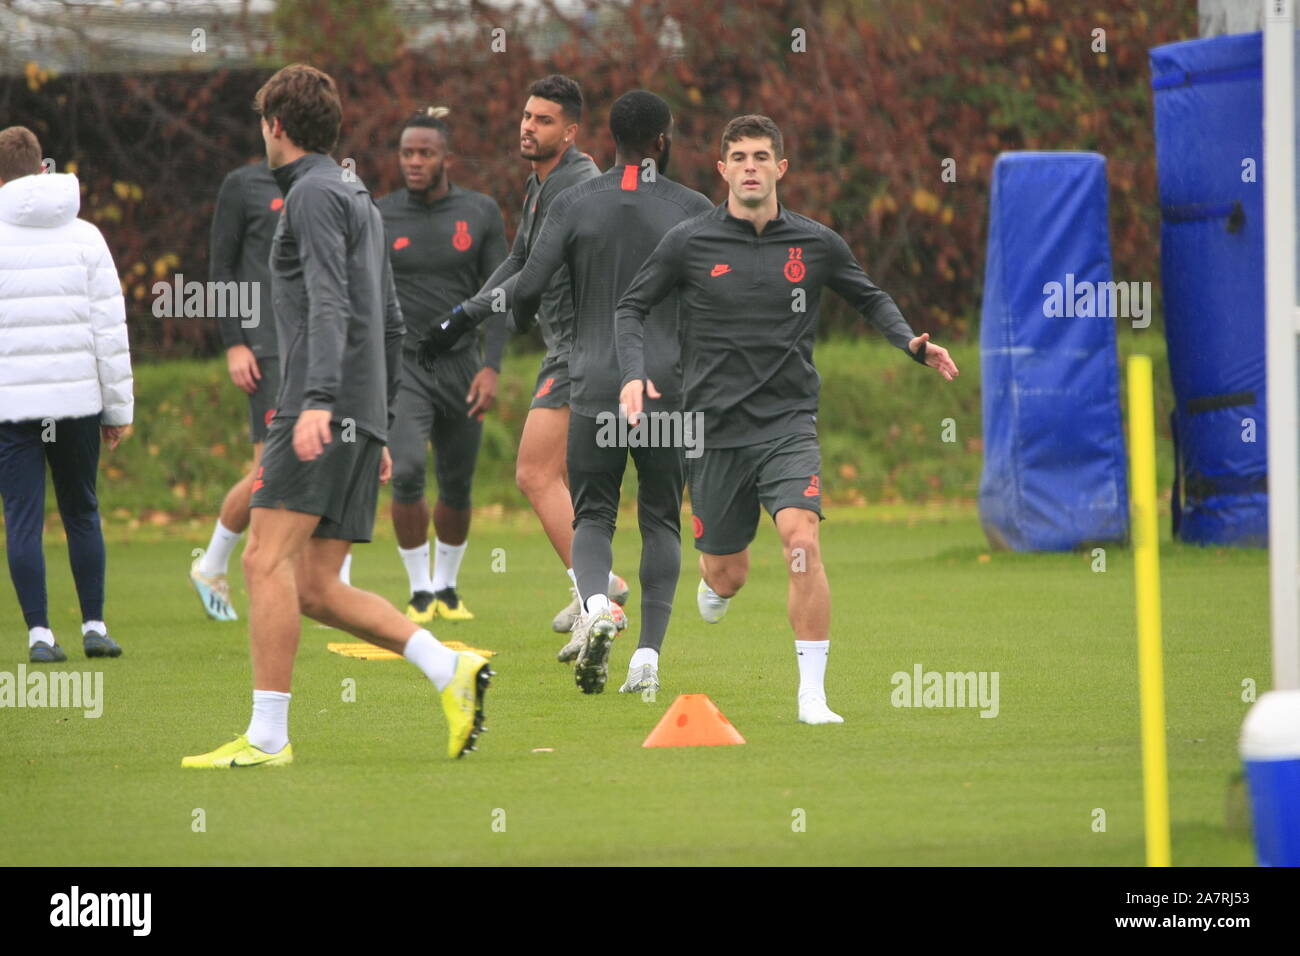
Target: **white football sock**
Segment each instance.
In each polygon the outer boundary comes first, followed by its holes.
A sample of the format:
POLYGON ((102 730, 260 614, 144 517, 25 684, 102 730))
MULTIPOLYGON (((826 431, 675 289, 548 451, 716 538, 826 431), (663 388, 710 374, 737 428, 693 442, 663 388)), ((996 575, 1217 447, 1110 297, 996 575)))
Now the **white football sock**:
POLYGON ((454 675, 457 663, 458 653, 443 645, 428 630, 420 629, 412 635, 405 646, 404 655, 428 677, 439 691, 445 689, 454 675))
POLYGON ((795 644, 800 676, 800 680, 798 696, 801 701, 807 697, 825 702, 824 678, 830 641, 804 641, 796 640, 795 644))
POLYGON ((288 743, 287 728, 287 718, 291 693, 260 690, 253 690, 253 712, 246 735, 251 745, 267 753, 279 753, 288 743))
POLYGON ((432 592, 433 588, 429 570, 430 554, 429 545, 427 541, 415 548, 405 549, 398 547, 399 555, 406 569, 412 595, 419 591, 432 592))
POLYGON ((200 558, 199 571, 204 574, 215 575, 227 573, 229 559, 236 545, 242 536, 242 532, 234 532, 227 528, 218 520, 215 526, 209 545, 200 558))
POLYGON ((569 568, 566 572, 571 581, 575 594, 578 594, 580 599, 582 599, 577 585, 576 574, 573 568, 569 568))
POLYGON ((617 575, 611 570, 609 574, 608 588, 611 592, 617 589, 619 585, 619 581, 617 575))
POLYGON ((346 585, 351 586, 350 581, 350 573, 352 561, 352 555, 350 551, 345 557, 339 572, 339 579, 346 585))
POLYGON ((56 642, 51 629, 44 627, 34 627, 29 630, 29 648, 40 642, 44 642, 52 648, 56 642))
POLYGON ((435 593, 444 589, 456 587, 458 571, 467 547, 467 541, 459 545, 448 545, 435 538, 435 557, 432 581, 432 589, 435 593))
POLYGON ((102 636, 106 636, 107 632, 106 626, 103 621, 85 621, 82 626, 83 637, 92 631, 96 631, 102 636))
POLYGON ((637 668, 643 665, 648 664, 657 669, 659 657, 659 652, 652 648, 637 648, 632 656, 629 665, 629 669, 637 668))
POLYGON ((603 594, 597 594, 587 598, 584 605, 587 614, 591 615, 599 613, 603 611, 607 612, 610 611, 610 602, 607 596, 603 594))

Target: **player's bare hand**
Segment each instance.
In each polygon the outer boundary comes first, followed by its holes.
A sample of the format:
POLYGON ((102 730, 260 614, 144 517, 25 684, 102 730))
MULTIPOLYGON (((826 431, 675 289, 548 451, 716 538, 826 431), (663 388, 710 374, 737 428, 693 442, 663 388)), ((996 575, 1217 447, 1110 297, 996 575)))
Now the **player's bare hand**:
POLYGON ((127 435, 130 426, 119 426, 101 425, 101 434, 103 442, 107 445, 110 450, 114 450, 127 435))
POLYGON ((251 395, 257 390, 261 377, 259 365, 253 352, 248 346, 242 345, 231 346, 227 351, 227 361, 228 369, 232 382, 242 390, 251 395))
POLYGON ((384 446, 382 450, 379 472, 379 478, 381 485, 387 484, 391 477, 392 473, 392 459, 388 447, 384 446))
POLYGON ((910 341, 909 346, 910 351, 914 354, 924 345, 926 347, 925 364, 939 371, 947 381, 951 381, 959 376, 959 371, 946 349, 942 347, 929 342, 929 333, 923 333, 910 341))
POLYGON ((325 445, 332 441, 330 430, 331 412, 324 409, 312 409, 301 412, 294 429, 293 446, 296 456, 302 461, 313 461, 323 453, 325 445))
POLYGON ((660 398, 661 394, 654 385, 653 381, 647 378, 644 383, 640 380, 629 381, 623 388, 620 395, 620 401, 623 412, 630 426, 636 425, 644 408, 644 400, 647 395, 651 398, 660 398))
POLYGON ((499 377, 497 370, 484 366, 476 375, 472 381, 466 399, 467 403, 472 403, 466 417, 474 417, 483 422, 486 413, 494 408, 496 399, 499 377))

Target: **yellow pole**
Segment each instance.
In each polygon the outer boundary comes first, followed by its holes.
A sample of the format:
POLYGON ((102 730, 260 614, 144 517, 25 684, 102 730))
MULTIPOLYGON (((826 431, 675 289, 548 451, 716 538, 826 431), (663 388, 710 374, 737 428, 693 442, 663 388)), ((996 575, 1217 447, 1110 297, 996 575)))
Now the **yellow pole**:
POLYGON ((1158 532, 1156 496, 1152 368, 1149 356, 1136 354, 1128 360, 1128 390, 1131 479, 1131 519, 1134 544, 1142 752, 1143 760, 1146 860, 1149 867, 1171 866, 1169 809, 1161 637, 1158 532))

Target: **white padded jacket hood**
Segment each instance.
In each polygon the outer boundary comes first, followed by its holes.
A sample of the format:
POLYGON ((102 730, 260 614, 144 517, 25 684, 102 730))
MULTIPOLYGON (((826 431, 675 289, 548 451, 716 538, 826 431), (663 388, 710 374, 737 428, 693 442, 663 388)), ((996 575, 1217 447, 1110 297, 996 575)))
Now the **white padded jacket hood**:
POLYGON ((104 238, 93 224, 76 218, 80 204, 80 188, 76 177, 67 173, 19 177, 0 186, 0 422, 81 417, 102 412, 102 425, 130 425, 133 415, 133 384, 122 293, 119 278, 104 238))

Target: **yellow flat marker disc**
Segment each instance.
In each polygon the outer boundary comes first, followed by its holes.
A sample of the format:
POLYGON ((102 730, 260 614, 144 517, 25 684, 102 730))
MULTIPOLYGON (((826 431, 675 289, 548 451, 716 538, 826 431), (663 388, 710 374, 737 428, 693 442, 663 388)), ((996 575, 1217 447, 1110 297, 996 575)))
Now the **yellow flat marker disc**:
POLYGON ((490 658, 496 655, 496 651, 472 647, 462 642, 452 640, 450 641, 441 641, 445 646, 453 650, 460 651, 469 651, 485 658, 490 658))
MULTIPOLYGON (((365 642, 348 643, 344 642, 331 642, 326 645, 328 651, 347 657, 364 660, 392 660, 401 659, 402 655, 387 650, 365 642)), ((457 641, 445 641, 444 646, 456 651, 470 651, 486 658, 494 656, 497 652, 489 650, 474 648, 457 641)))
POLYGON ((401 659, 401 655, 365 642, 350 643, 340 642, 331 642, 326 645, 329 651, 343 656, 357 659, 370 660, 401 659))

